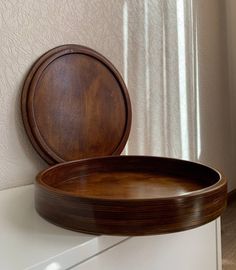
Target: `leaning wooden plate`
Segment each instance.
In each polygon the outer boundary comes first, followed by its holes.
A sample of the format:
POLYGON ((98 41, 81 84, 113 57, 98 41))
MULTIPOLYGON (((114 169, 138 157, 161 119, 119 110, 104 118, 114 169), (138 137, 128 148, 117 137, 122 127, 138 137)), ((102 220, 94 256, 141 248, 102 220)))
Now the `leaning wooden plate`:
POLYGON ((21 103, 23 120, 28 136, 36 150, 44 160, 51 164, 80 159, 94 157, 121 154, 129 135, 131 123, 131 106, 128 92, 122 78, 117 70, 110 61, 96 51, 86 47, 72 44, 73 45, 64 45, 51 50, 39 58, 33 66, 26 78, 23 89, 21 103))
POLYGON ((127 235, 144 235, 170 233, 194 228, 216 219, 222 212, 226 205, 227 190, 225 178, 216 170, 200 164, 181 160, 165 158, 141 156, 111 156, 109 157, 94 158, 58 164, 40 173, 37 178, 35 199, 37 212, 47 220, 62 227, 77 231, 96 234, 127 235))

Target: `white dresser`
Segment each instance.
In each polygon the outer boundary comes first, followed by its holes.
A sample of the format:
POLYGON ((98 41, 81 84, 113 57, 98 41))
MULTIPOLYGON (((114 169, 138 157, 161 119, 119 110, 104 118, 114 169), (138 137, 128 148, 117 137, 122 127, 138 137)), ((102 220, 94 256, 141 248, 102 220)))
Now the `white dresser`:
POLYGON ((40 217, 34 210, 34 202, 33 185, 26 186, 0 191, 0 270, 70 270, 137 270, 221 270, 220 227, 220 221, 219 219, 196 229, 178 233, 154 236, 136 237, 97 236, 74 232, 60 228, 49 223, 40 217))

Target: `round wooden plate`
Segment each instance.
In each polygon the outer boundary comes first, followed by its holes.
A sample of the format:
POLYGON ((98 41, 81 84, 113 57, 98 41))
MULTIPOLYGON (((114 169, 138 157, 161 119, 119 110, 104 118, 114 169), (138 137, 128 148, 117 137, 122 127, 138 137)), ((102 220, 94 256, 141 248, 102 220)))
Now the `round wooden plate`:
POLYGON ((23 121, 28 135, 35 149, 49 164, 93 157, 121 154, 129 135, 131 123, 131 106, 129 96, 125 85, 119 73, 109 61, 100 54, 91 49, 77 45, 64 45, 51 50, 38 59, 30 71, 25 81, 22 94, 22 109, 23 121))
POLYGON ((226 205, 227 191, 226 180, 219 172, 206 166, 192 162, 174 159, 142 156, 113 156, 87 159, 59 164, 40 173, 37 178, 36 184, 35 203, 38 213, 50 222, 68 229, 95 234, 138 235, 160 234, 181 231, 197 227, 215 219, 221 214, 226 205))

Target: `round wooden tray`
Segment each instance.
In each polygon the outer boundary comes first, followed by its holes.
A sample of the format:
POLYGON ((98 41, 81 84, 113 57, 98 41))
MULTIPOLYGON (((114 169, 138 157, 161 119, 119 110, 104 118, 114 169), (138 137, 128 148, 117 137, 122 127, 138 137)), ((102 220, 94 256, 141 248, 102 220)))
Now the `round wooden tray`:
POLYGON ((216 170, 203 165, 187 161, 165 158, 141 156, 115 156, 111 157, 94 158, 64 163, 52 167, 40 173, 37 177, 35 199, 37 211, 42 217, 55 224, 68 229, 89 233, 98 234, 127 235, 144 235, 170 233, 190 229, 207 223, 217 218, 222 212, 226 205, 227 190, 226 181, 216 170))
POLYGON ((36 150, 44 160, 51 164, 80 159, 101 156, 116 155, 121 153, 125 145, 129 135, 131 124, 131 106, 128 92, 121 76, 114 66, 103 56, 97 52, 89 48, 78 45, 64 45, 51 50, 39 58, 33 66, 26 78, 22 93, 21 105, 23 120, 28 136, 36 150))

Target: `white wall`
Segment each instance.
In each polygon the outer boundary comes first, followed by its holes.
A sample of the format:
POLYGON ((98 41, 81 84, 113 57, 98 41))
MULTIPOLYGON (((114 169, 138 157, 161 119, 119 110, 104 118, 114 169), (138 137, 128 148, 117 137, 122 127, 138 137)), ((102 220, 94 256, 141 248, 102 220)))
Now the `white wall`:
POLYGON ((232 162, 232 147, 233 149, 230 121, 230 101, 232 98, 228 85, 228 70, 226 32, 226 22, 225 1, 219 0, 196 0, 197 5, 198 29, 197 33, 198 45, 199 81, 199 98, 200 130, 201 151, 199 159, 202 162, 215 167, 222 171, 227 177, 229 190, 236 188, 236 182, 234 181, 236 176, 236 171, 232 162))
POLYGON ((227 37, 228 59, 228 65, 229 69, 228 69, 230 97, 230 113, 231 135, 231 140, 232 170, 231 189, 236 189, 236 168, 235 164, 236 160, 236 26, 235 28, 236 22, 236 0, 226 0, 225 3, 226 3, 227 31, 227 37))

